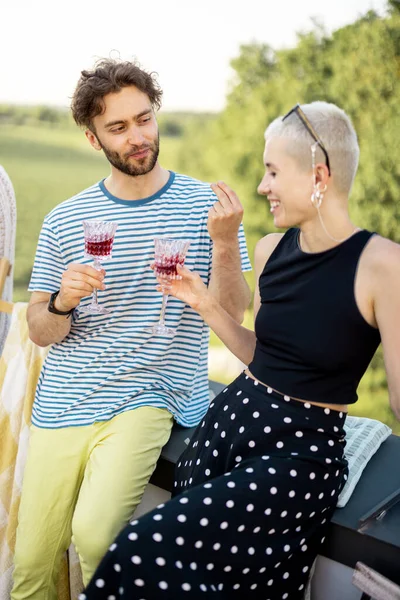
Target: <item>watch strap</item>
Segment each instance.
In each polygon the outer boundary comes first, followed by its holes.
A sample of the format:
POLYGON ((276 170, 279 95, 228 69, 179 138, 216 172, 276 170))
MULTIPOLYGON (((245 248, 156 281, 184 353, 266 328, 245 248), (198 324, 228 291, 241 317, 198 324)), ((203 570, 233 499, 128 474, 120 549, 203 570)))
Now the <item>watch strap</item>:
POLYGON ((48 311, 54 314, 70 317, 72 313, 74 309, 72 309, 68 311, 61 311, 56 308, 55 308, 54 304, 55 300, 59 294, 60 290, 57 291, 51 294, 48 305, 48 311))

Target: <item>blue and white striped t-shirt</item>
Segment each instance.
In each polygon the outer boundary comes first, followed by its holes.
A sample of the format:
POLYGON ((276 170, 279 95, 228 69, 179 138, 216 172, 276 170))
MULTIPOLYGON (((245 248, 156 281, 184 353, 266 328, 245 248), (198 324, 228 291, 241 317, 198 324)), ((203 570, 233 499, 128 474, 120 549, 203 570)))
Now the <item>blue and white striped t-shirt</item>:
MULTIPOLYGON (((212 243, 207 228, 208 209, 217 200, 209 185, 186 176, 171 173, 167 184, 155 195, 139 201, 125 201, 112 196, 101 182, 62 203, 46 216, 40 235, 29 291, 53 292, 59 290, 62 274, 71 262, 90 263, 90 259, 84 259, 84 241, 82 221, 88 219, 118 222, 111 260, 104 263, 106 290, 98 293, 98 302, 113 311, 108 315, 84 313, 79 308, 91 302, 89 297, 83 299, 73 314, 70 332, 62 342, 51 346, 40 376, 32 414, 32 423, 38 427, 53 428, 91 424, 97 421, 105 421, 125 411, 145 405, 168 409, 182 426, 195 426, 207 410, 209 397, 207 363, 209 329, 195 311, 177 299, 170 297, 166 309, 166 323, 177 330, 173 337, 151 335, 146 329, 158 321, 163 296, 156 289, 155 275, 149 267, 154 260, 154 236, 168 236, 191 240, 185 263, 189 269, 197 271, 207 284, 211 271, 212 243)), ((242 227, 239 236, 243 271, 251 269, 242 227)))

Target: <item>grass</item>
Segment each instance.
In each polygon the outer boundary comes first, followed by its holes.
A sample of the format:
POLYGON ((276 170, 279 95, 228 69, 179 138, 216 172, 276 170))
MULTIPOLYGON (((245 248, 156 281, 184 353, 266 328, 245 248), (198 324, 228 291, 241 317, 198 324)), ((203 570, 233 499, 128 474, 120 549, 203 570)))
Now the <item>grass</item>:
MULTIPOLYGON (((44 216, 59 203, 91 185, 109 174, 109 166, 102 154, 92 149, 83 132, 69 127, 53 127, 45 124, 39 127, 29 126, 2 125, 0 129, 0 161, 12 180, 17 198, 17 232, 14 280, 14 301, 28 301, 29 295, 26 290, 29 280, 39 233, 44 216)), ((179 138, 164 138, 160 154, 161 163, 171 170, 177 170, 179 138)))

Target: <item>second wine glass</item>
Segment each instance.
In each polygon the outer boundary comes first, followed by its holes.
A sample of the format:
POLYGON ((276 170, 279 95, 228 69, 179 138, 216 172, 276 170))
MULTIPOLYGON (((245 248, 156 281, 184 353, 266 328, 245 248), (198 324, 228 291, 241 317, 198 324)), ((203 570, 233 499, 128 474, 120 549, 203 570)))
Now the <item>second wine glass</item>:
MULTIPOLYGON (((102 266, 102 262, 111 258, 112 254, 112 249, 117 223, 103 221, 89 220, 83 222, 85 245, 85 256, 93 259, 94 263, 93 265, 96 270, 100 270, 102 266)), ((99 305, 97 301, 97 289, 94 289, 91 303, 87 306, 81 308, 82 311, 94 314, 109 314, 111 311, 103 306, 99 305)))
POLYGON ((157 277, 165 281, 165 285, 162 285, 163 296, 159 322, 150 328, 150 332, 157 335, 174 335, 175 330, 165 325, 165 313, 168 297, 168 287, 171 282, 179 276, 176 268, 178 264, 183 265, 190 242, 185 240, 166 237, 159 237, 154 239, 155 251, 154 273, 157 277))

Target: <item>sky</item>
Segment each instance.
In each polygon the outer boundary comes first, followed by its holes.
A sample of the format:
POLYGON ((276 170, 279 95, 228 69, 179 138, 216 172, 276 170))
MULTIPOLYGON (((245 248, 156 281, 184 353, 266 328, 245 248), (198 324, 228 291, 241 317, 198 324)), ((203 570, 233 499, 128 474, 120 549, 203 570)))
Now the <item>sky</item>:
POLYGON ((275 49, 296 46, 296 33, 313 30, 313 17, 324 25, 329 32, 351 22, 372 8, 381 15, 385 14, 386 0, 200 0, 196 3, 192 0, 72 0, 62 3, 54 0, 16 0, 3 3, 0 16, 2 23, 0 39, 0 103, 31 104, 44 104, 68 107, 73 91, 82 69, 90 69, 97 58, 108 56, 118 56, 125 60, 137 59, 144 69, 157 72, 163 92, 163 110, 216 111, 222 110, 233 74, 229 61, 239 55, 240 45, 255 42, 266 43, 275 49))

